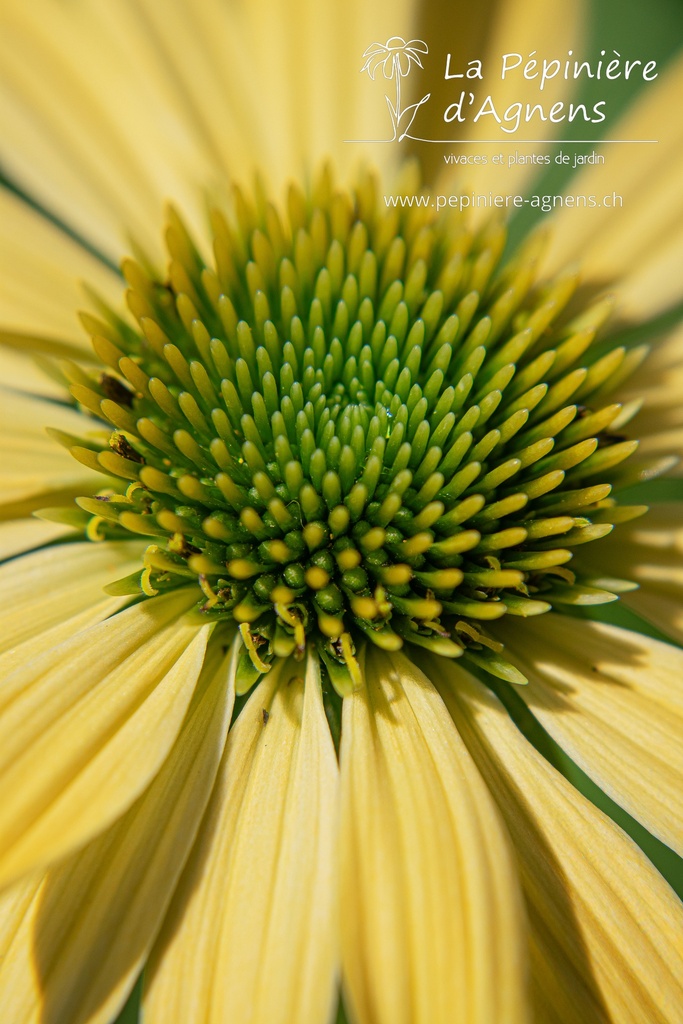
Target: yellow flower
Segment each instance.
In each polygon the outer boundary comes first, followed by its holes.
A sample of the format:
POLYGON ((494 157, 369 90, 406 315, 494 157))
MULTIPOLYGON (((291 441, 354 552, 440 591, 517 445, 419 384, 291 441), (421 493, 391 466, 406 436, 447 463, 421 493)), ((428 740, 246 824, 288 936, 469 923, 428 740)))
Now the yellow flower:
MULTIPOLYGON (((145 1024, 322 1024, 335 1014, 341 988, 349 1019, 360 1024, 673 1022, 681 1004, 681 904, 644 854, 526 739, 524 723, 535 720, 604 792, 674 851, 683 852, 681 650, 672 643, 576 614, 618 596, 673 641, 680 638, 683 553, 675 503, 652 510, 616 503, 626 485, 671 470, 682 446, 680 328, 654 347, 620 345, 620 321, 647 322, 680 299, 680 131, 668 122, 683 79, 679 61, 626 117, 619 138, 662 131, 660 147, 635 149, 618 165, 585 169, 572 191, 623 194, 624 212, 566 210, 556 217, 547 250, 535 234, 507 260, 503 225, 425 208, 386 208, 382 194, 422 194, 414 166, 356 174, 344 188, 322 159, 367 115, 356 66, 366 40, 416 22, 410 4, 343 5, 202 2, 10 0, 2 8, 0 98, 5 123, 0 156, 17 190, 0 191, 1 330, 0 715, 0 1007, 10 1024, 111 1024, 142 973, 145 1024), (347 91, 329 60, 330 42, 350 70, 347 91), (158 246, 165 199, 165 251, 158 246)), ((522 24, 550 39, 557 26, 545 0, 513 0, 499 29, 514 46, 522 24)), ((401 78, 425 50, 395 37, 364 57, 401 78)))

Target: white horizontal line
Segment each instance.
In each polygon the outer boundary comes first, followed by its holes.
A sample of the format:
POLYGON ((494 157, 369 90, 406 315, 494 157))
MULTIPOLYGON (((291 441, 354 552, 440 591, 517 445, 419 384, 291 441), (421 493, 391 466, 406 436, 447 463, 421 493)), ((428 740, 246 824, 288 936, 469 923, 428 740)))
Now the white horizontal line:
MULTIPOLYGON (((642 140, 632 139, 598 139, 594 140, 580 139, 548 139, 530 140, 508 139, 485 140, 479 139, 425 139, 409 137, 411 141, 446 145, 467 144, 532 144, 536 145, 573 144, 585 144, 600 145, 616 143, 625 144, 657 144, 659 140, 646 139, 642 140)), ((368 144, 389 143, 397 141, 393 140, 349 139, 343 143, 359 144, 364 143, 368 144)))

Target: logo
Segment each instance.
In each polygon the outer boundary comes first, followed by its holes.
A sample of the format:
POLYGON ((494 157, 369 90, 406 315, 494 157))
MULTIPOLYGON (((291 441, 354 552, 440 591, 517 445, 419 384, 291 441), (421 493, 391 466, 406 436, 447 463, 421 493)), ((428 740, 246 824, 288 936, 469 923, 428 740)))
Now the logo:
POLYGON ((413 39, 407 42, 400 36, 393 36, 383 44, 374 41, 364 52, 365 61, 360 71, 361 75, 365 70, 374 82, 377 73, 381 68, 385 81, 395 80, 395 92, 394 101, 385 94, 393 131, 392 139, 372 140, 367 141, 402 141, 407 137, 418 110, 430 97, 431 93, 427 93, 420 101, 402 107, 402 80, 407 77, 414 65, 424 68, 420 56, 429 53, 427 44, 423 40, 413 39))

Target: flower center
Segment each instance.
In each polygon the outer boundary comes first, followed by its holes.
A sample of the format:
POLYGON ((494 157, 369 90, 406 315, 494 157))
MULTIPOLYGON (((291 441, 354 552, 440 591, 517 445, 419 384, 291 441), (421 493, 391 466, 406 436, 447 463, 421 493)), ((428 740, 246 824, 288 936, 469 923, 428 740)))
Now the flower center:
POLYGON ((573 545, 601 537, 610 530, 613 470, 636 446, 607 432, 625 419, 619 405, 602 403, 606 390, 633 368, 629 355, 617 347, 597 358, 590 347, 608 308, 603 301, 573 317, 565 312, 577 282, 571 274, 540 286, 534 284, 535 240, 509 263, 500 263, 506 235, 500 223, 473 233, 462 218, 422 208, 385 209, 369 176, 351 193, 336 191, 324 172, 307 196, 292 188, 285 216, 259 195, 253 201, 235 189, 229 214, 212 213, 213 257, 201 255, 176 212, 170 211, 166 235, 170 261, 164 283, 130 259, 123 264, 135 330, 110 314, 105 322, 86 317, 96 353, 108 369, 97 377, 74 369, 72 392, 80 403, 114 428, 106 441, 85 440, 72 449, 81 462, 123 483, 77 502, 91 516, 90 537, 150 536, 142 570, 117 590, 149 596, 194 581, 202 614, 234 620, 245 643, 244 685, 254 681, 277 657, 302 656, 307 642, 315 643, 333 685, 343 694, 359 679, 356 651, 362 639, 395 651, 407 642, 448 657, 464 655, 498 674, 507 672, 497 644, 484 625, 506 613, 524 617, 581 599, 587 588, 567 567, 573 545))

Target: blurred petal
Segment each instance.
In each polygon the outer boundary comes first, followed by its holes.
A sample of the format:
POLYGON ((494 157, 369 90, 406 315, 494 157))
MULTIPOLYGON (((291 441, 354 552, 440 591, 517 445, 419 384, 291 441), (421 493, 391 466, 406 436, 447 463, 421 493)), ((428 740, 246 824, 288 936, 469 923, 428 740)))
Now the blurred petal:
POLYGON ((0 781, 5 796, 0 811, 0 886, 44 866, 88 841, 122 814, 141 793, 159 769, 176 738, 201 669, 210 627, 181 616, 197 599, 194 591, 185 590, 144 602, 84 630, 16 670, 5 679, 0 694, 0 781))
MULTIPOLYGON (((6 168, 33 196, 116 261, 131 232, 144 247, 153 250, 158 241, 162 201, 169 192, 180 205, 188 192, 187 181, 208 182, 210 165, 194 130, 195 123, 179 96, 173 71, 156 48, 139 5, 124 2, 114 5, 91 0, 70 8, 50 0, 39 0, 29 5, 10 0, 2 8, 0 102, 4 131, 0 145, 6 168)), ((176 4, 168 0, 169 17, 176 4)))
MULTIPOLYGON (((399 25, 408 35, 416 25, 417 7, 408 0, 380 0, 371 4, 361 0, 351 0, 344 4, 321 4, 313 0, 296 0, 285 7, 274 0, 257 0, 239 5, 245 19, 244 36, 251 43, 250 58, 251 77, 259 83, 259 112, 267 116, 267 129, 260 131, 260 153, 265 152, 266 159, 261 161, 261 170, 276 182, 312 165, 322 156, 333 156, 335 167, 343 176, 363 158, 381 167, 394 162, 396 156, 387 145, 357 147, 343 143, 345 139, 383 139, 391 132, 383 90, 386 83, 379 73, 377 86, 357 69, 372 40, 388 40, 399 25), (271 31, 263 32, 263 24, 270 25, 271 31)), ((369 67, 377 73, 385 60, 381 55, 369 67)), ((384 65, 385 75, 393 68, 391 58, 384 65)))
MULTIPOLYGON (((331 151, 343 166, 357 159, 343 138, 377 138, 386 117, 385 103, 368 104, 368 81, 359 81, 358 61, 371 38, 385 38, 398 23, 411 28, 415 17, 409 0, 370 4, 355 0, 343 6, 296 0, 286 8, 272 0, 225 4, 215 0, 169 0, 161 6, 153 0, 112 4, 98 0, 84 0, 73 9, 53 0, 37 0, 31 4, 7 0, 0 25, 0 112, 4 127, 0 153, 11 177, 86 239, 117 261, 131 234, 146 250, 156 253, 162 202, 169 194, 196 228, 201 225, 202 192, 230 176, 243 176, 258 167, 277 187, 331 151), (39 62, 40 76, 31 72, 39 62)), ((376 155, 381 162, 388 157, 383 148, 376 155)))
MULTIPOLYGON (((84 305, 85 296, 79 281, 85 281, 112 305, 119 306, 123 292, 121 278, 37 211, 5 188, 0 187, 0 273, 3 283, 0 299, 0 339, 7 334, 37 336, 45 340, 41 351, 49 352, 51 341, 56 355, 68 355, 69 349, 90 351, 89 341, 77 318, 76 311, 84 305), (68 347, 60 351, 58 343, 68 347)), ((17 338, 15 344, 21 348, 21 339, 17 338)))
MULTIPOLYGON (((683 643, 683 607, 681 595, 680 575, 676 581, 675 594, 668 593, 668 574, 665 569, 663 575, 656 582, 641 585, 639 589, 623 595, 621 600, 640 616, 651 623, 678 643, 683 643)), ((646 572, 651 566, 644 566, 646 572)))
POLYGON ((342 963, 345 989, 353 1016, 361 1024, 476 1024, 527 1021, 525 998, 525 921, 507 837, 491 798, 433 686, 404 655, 380 655, 369 651, 365 669, 366 687, 345 700, 342 739, 342 866, 341 873, 342 963))
POLYGON ((671 232, 649 251, 646 260, 634 260, 632 267, 624 269, 624 275, 619 287, 619 309, 625 317, 641 317, 653 316, 680 302, 682 292, 679 277, 675 270, 683 264, 683 229, 675 232, 671 232))
POLYGON ((7 962, 12 967, 12 959, 9 954, 15 941, 21 930, 22 924, 25 919, 33 910, 32 906, 40 891, 44 876, 31 876, 26 879, 4 890, 0 895, 0 972, 7 962))
POLYGON ((64 535, 69 533, 69 529, 59 524, 42 521, 34 518, 19 518, 0 522, 0 559, 5 559, 48 543, 64 535))
POLYGON ((639 589, 621 595, 621 601, 644 618, 679 642, 683 641, 683 505, 675 502, 651 506, 645 517, 617 526, 612 534, 602 540, 593 553, 580 558, 581 565, 608 576, 625 577, 638 583, 639 589))
POLYGON ((605 163, 591 166, 572 179, 571 192, 576 195, 595 195, 599 199, 614 192, 622 198, 624 207, 565 208, 556 217, 544 269, 552 274, 572 260, 580 260, 585 278, 609 285, 625 276, 625 282, 619 289, 620 311, 628 317, 654 315, 683 296, 678 262, 669 260, 665 267, 660 265, 657 290, 652 294, 644 293, 638 282, 650 274, 650 265, 659 260, 665 247, 679 247, 683 238, 683 195, 680 188, 680 159, 683 154, 683 125, 671 116, 671 111, 679 107, 683 93, 683 58, 679 57, 646 89, 630 111, 622 118, 608 138, 657 140, 655 144, 625 145, 616 143, 607 147, 605 163))
POLYGON ((11 505, 41 496, 43 505, 54 504, 49 499, 49 492, 82 486, 90 492, 94 481, 93 473, 78 463, 70 453, 59 446, 46 432, 47 425, 71 434, 82 435, 96 428, 96 423, 71 408, 12 392, 0 391, 0 505, 11 505))
POLYGON ((683 392, 683 329, 680 325, 665 338, 655 342, 652 350, 636 375, 627 381, 618 396, 620 402, 641 401, 644 405, 632 422, 632 433, 641 438, 640 453, 649 457, 678 456, 679 462, 667 472, 679 476, 683 473, 683 404, 680 399, 683 392))
POLYGON ((290 663, 274 668, 254 692, 230 733, 223 767, 199 841, 186 870, 152 962, 144 1002, 145 1024, 168 1024, 169 1020, 200 1021, 204 1024, 289 1024, 294 1021, 325 1024, 332 1009, 337 961, 335 830, 337 811, 337 763, 322 704, 318 667, 309 657, 305 684, 290 663))
MULTIPOLYGON (((502 54, 517 51, 530 57, 535 48, 541 56, 582 46, 586 8, 585 0, 564 5, 561 18, 557 18, 557 9, 543 0, 481 0, 477 5, 461 5, 458 11, 458 32, 453 34, 453 10, 448 4, 432 4, 421 9, 419 31, 432 47, 420 96, 430 90, 431 98, 418 113, 412 133, 425 138, 465 138, 473 144, 458 144, 456 152, 461 156, 487 155, 487 163, 473 166, 452 165, 446 170, 438 146, 415 148, 416 155, 439 173, 435 190, 445 194, 462 194, 472 190, 484 195, 490 190, 512 194, 519 193, 528 181, 538 174, 538 166, 517 162, 510 167, 491 164, 495 147, 482 147, 480 140, 505 138, 545 140, 557 134, 558 125, 536 119, 527 125, 522 120, 515 136, 504 133, 492 115, 485 115, 476 123, 443 122, 443 112, 458 100, 462 89, 475 90, 477 110, 490 93, 500 117, 511 104, 518 102, 534 104, 539 102, 538 80, 527 80, 518 72, 511 72, 503 82, 500 75, 502 54), (450 54, 449 74, 466 73, 468 61, 481 60, 484 69, 485 84, 468 78, 448 80, 444 77, 446 54, 450 54)), ((550 83, 541 95, 544 104, 568 99, 576 84, 558 78, 550 83)), ((543 145, 524 146, 522 141, 521 154, 543 152, 543 145)), ((481 208, 472 212, 475 220, 489 217, 491 211, 481 208)))
POLYGON ((145 793, 116 824, 78 854, 71 857, 34 884, 38 897, 27 909, 27 888, 23 882, 0 898, 18 925, 9 944, 0 940, 0 1002, 5 1013, 18 1024, 108 1024, 124 1002, 151 947, 206 808, 224 746, 234 698, 234 656, 222 658, 216 645, 207 659, 183 728, 159 773, 145 793))
POLYGON ((42 360, 44 365, 53 363, 54 356, 80 356, 80 351, 57 351, 61 346, 58 342, 53 349, 53 357, 46 357, 41 350, 52 348, 53 342, 26 335, 10 335, 0 330, 0 378, 4 388, 11 389, 42 397, 63 401, 69 397, 66 388, 45 370, 35 358, 42 360))
POLYGON ((525 621, 523 632, 502 621, 494 628, 530 681, 522 694, 535 716, 566 752, 609 795, 673 850, 683 853, 683 692, 679 683, 683 677, 683 651, 628 630, 551 613, 525 621))
POLYGON ((533 993, 537 1020, 555 1024, 641 1024, 645 1021, 672 1021, 683 1002, 683 976, 680 938, 683 927, 683 906, 646 857, 623 832, 558 773, 522 736, 494 695, 457 666, 448 665, 449 673, 439 673, 440 690, 474 759, 496 801, 514 842, 530 916, 533 993))

